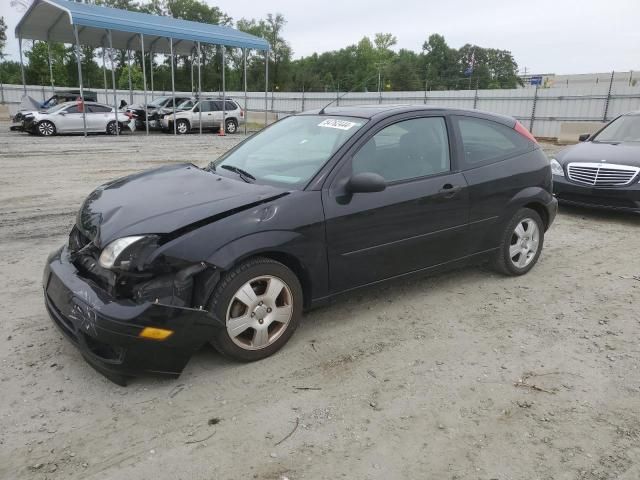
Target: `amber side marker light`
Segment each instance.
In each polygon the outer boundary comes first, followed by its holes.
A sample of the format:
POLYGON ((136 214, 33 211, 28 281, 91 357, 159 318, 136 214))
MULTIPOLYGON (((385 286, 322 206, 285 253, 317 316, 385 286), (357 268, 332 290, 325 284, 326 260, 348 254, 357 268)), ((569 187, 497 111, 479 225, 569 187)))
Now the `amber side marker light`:
POLYGON ((165 340, 171 336, 174 332, 170 330, 158 328, 150 327, 146 327, 140 332, 139 337, 144 338, 155 340, 159 340, 160 341, 165 340))

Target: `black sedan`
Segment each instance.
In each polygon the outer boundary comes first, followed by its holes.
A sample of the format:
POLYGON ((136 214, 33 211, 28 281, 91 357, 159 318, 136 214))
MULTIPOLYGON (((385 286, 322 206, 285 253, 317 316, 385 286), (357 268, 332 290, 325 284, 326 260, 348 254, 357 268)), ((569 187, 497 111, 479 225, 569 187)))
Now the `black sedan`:
POLYGON ((560 202, 582 206, 613 209, 640 213, 640 112, 633 112, 618 117, 592 136, 584 135, 580 137, 581 143, 561 151, 551 161, 554 178, 554 193, 560 202))
POLYGON ((50 255, 44 273, 45 304, 53 321, 93 366, 120 384, 141 371, 178 376, 192 354, 208 341, 224 355, 243 361, 259 360, 279 350, 293 334, 304 310, 323 303, 340 294, 388 280, 486 259, 504 275, 525 275, 536 263, 543 249, 544 235, 556 216, 557 203, 551 193, 552 177, 548 160, 530 133, 512 118, 469 111, 408 106, 335 107, 288 117, 251 137, 203 169, 191 164, 171 165, 116 180, 93 191, 81 207, 67 244, 50 255))

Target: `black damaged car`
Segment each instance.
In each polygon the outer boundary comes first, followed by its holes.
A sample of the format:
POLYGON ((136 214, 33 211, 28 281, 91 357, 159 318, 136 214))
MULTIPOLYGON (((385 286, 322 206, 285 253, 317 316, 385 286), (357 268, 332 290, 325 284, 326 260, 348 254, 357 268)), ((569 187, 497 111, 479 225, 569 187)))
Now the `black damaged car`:
POLYGON ((585 134, 580 137, 581 143, 564 149, 551 159, 551 165, 554 176, 554 192, 560 202, 578 206, 609 209, 640 213, 640 112, 633 112, 618 116, 599 131, 592 135, 585 134))
POLYGON ((49 256, 43 278, 46 308, 55 323, 94 367, 118 383, 125 383, 128 377, 145 372, 179 375, 193 353, 208 342, 224 355, 243 361, 259 360, 279 350, 294 333, 303 311, 344 293, 384 281, 486 259, 506 275, 523 275, 535 265, 542 251, 544 235, 556 216, 557 203, 551 193, 552 177, 548 159, 528 131, 512 118, 471 111, 407 106, 333 107, 287 117, 238 145, 203 169, 191 164, 171 165, 116 180, 97 188, 83 203, 67 244, 49 256))

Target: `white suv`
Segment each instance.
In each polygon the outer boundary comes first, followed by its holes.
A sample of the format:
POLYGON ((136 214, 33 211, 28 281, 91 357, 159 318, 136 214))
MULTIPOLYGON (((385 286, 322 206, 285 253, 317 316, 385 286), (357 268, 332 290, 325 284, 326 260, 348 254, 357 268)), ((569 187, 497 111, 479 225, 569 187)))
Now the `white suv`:
MULTIPOLYGON (((202 128, 218 130, 222 124, 223 112, 223 99, 204 99, 200 101, 188 100, 177 106, 176 110, 175 119, 173 112, 164 115, 161 119, 161 126, 164 131, 173 131, 174 127, 173 122, 176 121, 176 130, 178 134, 185 134, 200 128, 200 117, 202 120, 202 128)), ((240 124, 241 126, 245 121, 245 116, 244 112, 236 102, 227 98, 225 105, 225 118, 224 123, 226 133, 236 133, 240 124)))

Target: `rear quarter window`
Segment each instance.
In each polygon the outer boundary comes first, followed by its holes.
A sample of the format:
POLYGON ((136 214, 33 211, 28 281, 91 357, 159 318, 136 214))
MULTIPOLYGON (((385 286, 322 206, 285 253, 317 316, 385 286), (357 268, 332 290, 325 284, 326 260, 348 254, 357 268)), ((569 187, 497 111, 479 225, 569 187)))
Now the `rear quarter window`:
POLYGON ((535 147, 533 143, 510 127, 494 121, 473 117, 455 116, 462 143, 464 155, 463 163, 466 168, 473 168, 503 160, 530 151, 535 147))

